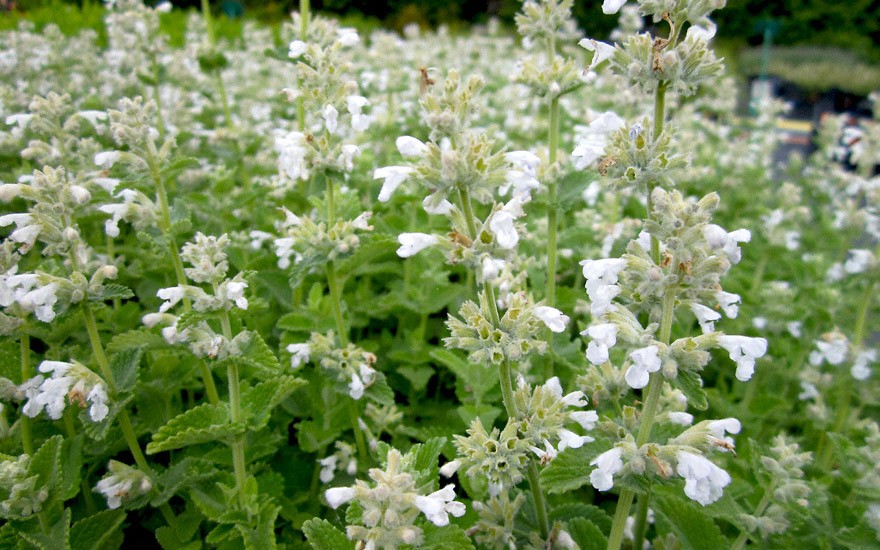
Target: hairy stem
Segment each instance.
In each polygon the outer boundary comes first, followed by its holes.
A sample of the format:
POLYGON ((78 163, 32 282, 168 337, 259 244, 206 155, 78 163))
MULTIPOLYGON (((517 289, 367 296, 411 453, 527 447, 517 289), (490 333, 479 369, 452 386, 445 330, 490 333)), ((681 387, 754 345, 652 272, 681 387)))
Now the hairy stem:
MULTIPOLYGON (((242 417, 240 379, 238 365, 233 361, 227 361, 227 373, 229 397, 230 417, 231 424, 241 424, 242 417)), ((242 504, 247 476, 244 435, 239 433, 232 441, 232 451, 233 465, 237 491, 242 504)), ((227 311, 223 311, 220 316, 221 329, 225 340, 229 342, 233 339, 230 321, 227 311)), ((216 283, 214 289, 215 294, 219 291, 216 283)))
MULTIPOLYGON (((22 383, 27 382, 32 376, 30 364, 30 338, 26 331, 27 327, 22 326, 20 337, 20 351, 21 359, 20 370, 22 383)), ((22 446, 25 453, 32 456, 34 452, 31 430, 31 419, 27 416, 22 414, 19 421, 21 432, 22 446)))

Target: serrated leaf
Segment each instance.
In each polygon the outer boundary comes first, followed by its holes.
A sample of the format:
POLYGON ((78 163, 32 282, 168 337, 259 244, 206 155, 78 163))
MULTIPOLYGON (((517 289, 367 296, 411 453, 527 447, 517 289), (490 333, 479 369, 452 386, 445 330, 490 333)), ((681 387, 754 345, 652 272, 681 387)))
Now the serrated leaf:
POLYGON ((28 468, 28 476, 37 476, 36 487, 46 488, 49 495, 49 500, 44 502, 43 507, 47 508, 59 501, 61 496, 58 490, 61 480, 61 471, 63 440, 59 434, 48 439, 33 455, 28 468))
POLYGON ((234 361, 241 365, 253 367, 264 377, 274 377, 280 374, 281 370, 279 361, 273 352, 258 333, 250 331, 248 340, 241 348, 241 355, 229 356, 226 360, 234 361))
POLYGON ((607 547, 607 539, 597 525, 585 518, 574 518, 568 522, 567 531, 578 545, 581 550, 601 550, 607 547))
POLYGON ((689 406, 699 410, 705 410, 709 407, 706 393, 702 386, 702 379, 696 372, 684 370, 681 370, 673 381, 673 385, 682 391, 687 398, 689 406))
POLYGON ((415 392, 420 392, 425 389, 429 381, 434 374, 435 370, 430 367, 425 367, 401 366, 396 369, 398 373, 409 381, 412 388, 415 392))
POLYGON ((115 299, 128 299, 133 297, 134 293, 127 287, 117 284, 103 284, 95 291, 89 293, 89 301, 102 302, 115 299))
POLYGON ((577 449, 569 448, 558 454, 540 473, 541 484, 545 491, 552 493, 562 493, 576 489, 588 483, 589 481, 590 468, 589 464, 592 452, 586 446, 577 449))
POLYGON ((183 312, 178 318, 177 327, 178 332, 181 332, 186 329, 198 324, 199 323, 217 317, 218 313, 210 313, 200 312, 193 310, 183 312))
POLYGON ((146 450, 148 454, 154 454, 158 452, 181 448, 186 446, 213 441, 225 441, 232 436, 244 433, 246 426, 242 423, 234 424, 230 422, 228 407, 226 403, 213 404, 205 403, 187 411, 172 419, 158 430, 153 436, 153 440, 148 444, 146 450))
POLYGON ((679 497, 667 497, 655 495, 655 505, 651 507, 655 513, 655 520, 658 531, 661 535, 670 532, 674 533, 684 548, 688 548, 696 550, 713 550, 730 547, 730 542, 722 534, 720 530, 706 511, 696 504, 679 497))
POLYGON ((338 274, 348 276, 346 275, 358 274, 363 270, 369 270, 372 265, 378 263, 378 260, 386 256, 390 256, 395 255, 395 251, 399 246, 396 239, 387 235, 379 234, 371 234, 360 238, 361 244, 351 255, 336 263, 336 269, 338 274))
POLYGON ((127 514, 123 510, 117 509, 115 510, 104 510, 93 515, 80 520, 73 524, 70 531, 70 543, 72 548, 79 549, 109 550, 116 547, 113 539, 121 535, 119 529, 127 514))
POLYGON ((291 376, 282 376, 273 380, 260 383, 244 392, 242 396, 242 410, 247 411, 245 423, 250 431, 257 431, 263 428, 269 420, 272 409, 285 399, 297 388, 305 384, 305 380, 291 376))
POLYGON ((163 167, 160 173, 164 179, 172 178, 182 171, 188 168, 195 167, 199 165, 198 159, 191 157, 177 157, 163 167))
POLYGON ((333 550, 354 549, 354 542, 349 540, 345 534, 339 530, 326 520, 317 518, 313 518, 303 523, 302 530, 311 546, 315 550, 333 550))
POLYGON ((88 437, 96 441, 103 441, 114 426, 115 419, 121 410, 125 409, 130 402, 134 399, 134 393, 128 393, 121 396, 117 396, 108 404, 109 410, 105 418, 99 422, 93 422, 89 416, 88 409, 82 409, 79 414, 81 421, 82 429, 88 437))
POLYGON ((70 541, 70 527, 71 511, 69 508, 65 508, 57 522, 49 527, 45 532, 37 533, 27 533, 19 530, 17 534, 26 541, 41 550, 66 550, 71 548, 70 541))
POLYGON ((438 466, 439 457, 447 440, 445 437, 431 438, 423 444, 416 445, 406 454, 412 457, 413 468, 418 474, 417 486, 427 481, 431 483, 437 478, 438 474, 439 464, 438 466))
POLYGON ((256 519, 255 525, 244 525, 240 524, 237 526, 244 540, 246 550, 274 550, 276 547, 276 537, 274 532, 275 522, 281 507, 264 503, 261 507, 259 513, 256 519))
POLYGON ((124 392, 132 390, 138 381, 138 370, 143 352, 142 348, 138 347, 121 350, 109 358, 110 368, 113 375, 119 392, 124 392))
POLYGON ((603 509, 591 504, 579 503, 568 503, 553 508, 549 515, 551 521, 559 521, 566 522, 576 518, 582 518, 588 520, 599 528, 602 533, 609 534, 612 524, 612 519, 603 509))
POLYGON ((79 491, 82 472, 82 467, 83 459, 82 454, 83 440, 82 435, 78 435, 71 439, 65 439, 62 446, 62 458, 60 482, 61 500, 67 500, 73 498, 79 491))
POLYGON ((218 471, 214 464, 208 460, 192 457, 187 457, 172 465, 157 478, 156 484, 160 489, 159 493, 151 499, 150 504, 154 507, 158 507, 165 503, 173 496, 184 488, 198 484, 216 475, 218 471))
POLYGON ((308 274, 311 269, 318 266, 323 265, 324 262, 319 257, 311 257, 309 258, 304 258, 293 263, 290 267, 288 271, 290 285, 292 288, 296 288, 301 284, 308 274))
POLYGON ((284 315, 278 319, 276 326, 278 329, 290 332, 300 332, 305 333, 318 332, 325 333, 335 328, 335 320, 330 316, 316 316, 313 312, 303 311, 305 312, 295 311, 284 315))
POLYGON ((475 547, 463 529, 456 525, 452 524, 441 527, 436 526, 432 523, 427 523, 423 529, 424 535, 424 542, 419 548, 423 549, 440 550, 474 550, 475 547))
POLYGON ((431 358, 450 369, 462 381, 478 401, 498 383, 498 375, 494 370, 483 366, 470 363, 449 350, 434 347, 429 353, 431 358))
POLYGON ((381 372, 377 372, 373 382, 365 392, 364 396, 370 400, 380 405, 389 406, 395 404, 395 395, 393 389, 389 386, 385 377, 381 372))
POLYGON ((167 343, 161 335, 157 334, 146 328, 131 330, 114 336, 107 345, 106 351, 111 354, 118 353, 124 349, 137 348, 150 349, 167 347, 167 343))

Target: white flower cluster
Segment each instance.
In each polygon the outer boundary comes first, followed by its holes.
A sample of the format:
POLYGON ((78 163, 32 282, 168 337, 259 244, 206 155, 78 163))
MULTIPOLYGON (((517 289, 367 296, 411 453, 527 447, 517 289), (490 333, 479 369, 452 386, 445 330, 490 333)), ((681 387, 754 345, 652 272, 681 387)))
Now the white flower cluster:
POLYGON ((107 389, 103 379, 78 362, 47 361, 41 363, 38 370, 45 374, 52 373, 51 377, 45 378, 39 375, 24 383, 21 388, 28 400, 23 407, 22 412, 29 417, 35 417, 45 410, 49 417, 55 420, 60 419, 68 402, 74 403, 83 408, 89 403, 89 416, 93 422, 101 422, 109 413, 107 389))
POLYGON ((118 461, 112 460, 108 463, 108 474, 97 483, 95 491, 100 493, 106 498, 108 508, 115 509, 136 498, 149 493, 153 487, 152 482, 146 473, 118 461))

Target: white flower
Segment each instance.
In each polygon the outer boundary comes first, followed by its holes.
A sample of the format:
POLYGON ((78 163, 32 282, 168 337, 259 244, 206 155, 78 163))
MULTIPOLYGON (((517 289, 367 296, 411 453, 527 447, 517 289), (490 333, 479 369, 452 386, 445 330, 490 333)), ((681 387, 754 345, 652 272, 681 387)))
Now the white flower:
POLYGON ((862 273, 870 268, 875 262, 874 254, 869 250, 865 249, 853 249, 849 251, 849 257, 844 264, 844 269, 847 273, 852 274, 862 273))
POLYGON ((299 179, 307 180, 309 176, 309 170, 305 158, 308 151, 304 134, 300 132, 290 132, 285 135, 276 137, 274 145, 275 150, 279 153, 278 163, 280 170, 293 180, 299 179))
POLYGON ((736 378, 741 381, 749 381, 754 372, 755 360, 763 356, 767 350, 767 340, 763 338, 750 337, 733 335, 721 335, 718 339, 721 346, 729 352, 731 360, 735 361, 737 365, 736 378))
POLYGON ((738 434, 741 429, 741 424, 739 420, 735 418, 727 418, 708 422, 707 427, 713 437, 722 443, 717 446, 723 451, 733 448, 734 441, 731 437, 726 437, 724 433, 738 434))
POLYGON ((621 288, 616 285, 608 285, 599 287, 591 296, 591 315, 595 318, 601 317, 607 311, 613 311, 617 308, 612 303, 613 299, 621 292, 621 288))
POLYGON ((482 260, 482 272, 481 276, 483 282, 494 280, 499 274, 506 264, 505 260, 491 258, 487 256, 482 260))
POLYGON ((360 151, 359 147, 353 144, 344 144, 341 148, 341 152, 336 161, 343 166, 346 171, 351 172, 354 168, 354 158, 360 151))
POLYGON ((686 40, 693 41, 702 41, 707 42, 713 38, 717 31, 717 26, 713 23, 706 26, 690 25, 686 34, 686 40))
POLYGON ((427 213, 437 215, 447 215, 453 210, 453 204, 449 201, 445 199, 436 204, 433 205, 432 196, 430 195, 424 199, 422 203, 423 208, 427 213))
POLYGON ((350 501, 353 500, 356 494, 355 489, 351 487, 340 487, 336 488, 332 488, 325 491, 325 497, 331 508, 336 509, 341 505, 350 501))
POLYGON ((592 339, 588 345, 586 352, 586 356, 592 364, 598 366, 603 364, 609 360, 609 349, 615 345, 618 329, 617 325, 608 323, 593 325, 580 334, 588 334, 592 339))
POLYGON ((590 481, 592 486, 599 491, 609 491, 613 486, 613 475, 621 471, 624 465, 622 459, 622 448, 615 447, 597 456, 594 460, 590 462, 590 466, 598 466, 590 473, 590 481))
POLYGON ((662 364, 659 355, 659 348, 656 344, 638 349, 629 354, 634 363, 628 369, 625 374, 626 381, 632 388, 637 389, 644 388, 649 383, 649 373, 655 372, 660 370, 662 364))
POLYGON ((626 2, 628 0, 604 0, 602 7, 603 13, 608 15, 612 14, 616 14, 626 2))
POLYGON ((537 179, 537 168, 540 164, 540 159, 532 153, 527 151, 514 151, 505 154, 506 160, 512 164, 516 169, 509 171, 506 175, 506 184, 499 187, 499 193, 504 196, 512 186, 513 188, 513 196, 518 197, 524 201, 529 200, 531 191, 539 187, 539 183, 537 179))
POLYGON ((160 289, 156 296, 166 301, 159 308, 159 313, 164 313, 183 299, 185 292, 184 287, 180 286, 172 287, 160 289))
POLYGON ((356 373, 352 373, 352 377, 351 381, 348 386, 349 390, 349 394, 353 399, 358 400, 363 396, 365 388, 364 382, 362 380, 356 373))
POLYGON ((696 303, 691 303, 691 309, 699 323, 703 334, 714 332, 714 322, 721 318, 721 314, 706 306, 696 303))
POLYGON ((356 217, 351 223, 352 227, 356 229, 365 230, 371 230, 374 228, 369 225, 369 221, 372 216, 372 211, 365 211, 356 217))
POLYGON ((404 166, 389 166, 376 169, 373 174, 373 179, 384 179, 382 187, 378 196, 379 202, 386 202, 390 199, 391 195, 414 170, 413 168, 404 166))
POLYGON ((408 158, 421 156, 428 152, 428 146, 419 140, 410 136, 401 136, 396 139, 396 147, 403 156, 408 158))
MULTIPOLYGON (((585 401, 585 394, 580 391, 575 391, 563 396, 563 391, 558 377, 554 376, 548 380, 543 386, 547 389, 565 405, 575 407, 583 407, 588 405, 587 401, 585 401)), ((525 386, 525 380, 521 376, 518 380, 518 386, 525 386)))
POLYGON ((871 370, 869 365, 877 361, 878 353, 876 349, 866 349, 861 351, 857 354, 850 371, 853 378, 859 381, 867 380, 871 374, 871 370))
POLYGON ((445 464, 439 469, 439 473, 445 477, 448 478, 455 474, 461 466, 461 462, 457 460, 453 460, 445 464))
POLYGON ((581 425, 584 429, 588 431, 593 429, 598 421, 598 415, 596 411, 574 411, 569 413, 569 418, 581 425))
POLYGON ((289 45, 289 51, 288 55, 290 59, 295 59, 303 55, 307 51, 308 45, 304 42, 300 40, 293 40, 289 45))
POLYGON ((53 282, 47 285, 37 288, 26 293, 18 300, 20 305, 28 311, 33 311, 38 320, 47 323, 52 321, 56 315, 52 307, 57 301, 56 293, 58 289, 58 284, 53 282))
POLYGON ((91 196, 90 192, 85 188, 81 186, 77 185, 71 185, 69 189, 72 196, 74 200, 77 204, 85 204, 90 200, 91 196))
POLYGON ((405 258, 413 256, 422 250, 437 243, 438 239, 436 236, 422 233, 403 233, 398 236, 398 240, 401 245, 397 252, 398 256, 405 258))
POLYGON ((669 421, 675 424, 684 426, 688 426, 692 424, 694 418, 692 414, 685 412, 670 412, 666 414, 669 420, 669 421))
POLYGON ((519 240, 519 236, 514 223, 515 217, 509 212, 503 209, 494 213, 489 222, 489 229, 496 236, 496 241, 501 248, 507 249, 511 249, 515 247, 519 240))
POLYGON ((615 52, 615 47, 607 43, 585 38, 580 40, 578 44, 585 49, 594 53, 590 66, 590 69, 594 69, 603 62, 613 57, 615 52))
POLYGON ((567 323, 569 322, 570 318, 557 309, 547 306, 537 306, 534 310, 535 315, 554 333, 560 333, 564 331, 567 323))
POLYGON ((328 483, 333 480, 338 459, 336 455, 332 455, 318 460, 318 462, 322 467, 319 477, 323 483, 328 483))
POLYGON ((347 108, 351 116, 351 124, 353 129, 358 132, 362 132, 366 130, 371 122, 371 118, 365 114, 362 113, 362 108, 370 104, 368 100, 362 96, 353 95, 347 98, 347 108))
POLYGON ((803 325, 802 321, 792 321, 787 323, 786 324, 786 329, 792 337, 799 338, 802 336, 802 329, 803 325))
POLYGON ((107 151, 105 152, 101 152, 96 154, 94 158, 95 164, 105 169, 108 169, 114 165, 120 158, 122 154, 118 151, 107 151))
POLYGON ((714 502, 722 496, 723 488, 731 482, 731 478, 729 474, 704 457, 684 451, 678 451, 677 457, 678 462, 677 473, 685 479, 685 495, 705 506, 714 502))
POLYGON ((90 417, 94 422, 98 422, 104 419, 110 411, 107 405, 108 397, 105 388, 100 384, 95 384, 87 396, 87 400, 91 402, 92 404, 89 410, 90 417))
POLYGON ((586 132, 579 136, 575 148, 572 153, 572 158, 577 169, 583 169, 597 161, 603 155, 610 134, 625 125, 625 121, 614 113, 609 111, 604 113, 591 122, 586 132))
POLYGON ((729 233, 718 225, 710 224, 704 228, 703 233, 704 237, 711 248, 717 250, 722 250, 733 264, 739 263, 741 256, 741 251, 737 244, 741 242, 749 242, 751 238, 750 232, 745 229, 740 229, 729 233))
POLYGON ((558 452, 550 443, 547 439, 542 440, 546 449, 541 449, 535 446, 529 446, 530 450, 534 452, 538 457, 541 461, 541 465, 545 465, 551 461, 558 456, 558 452))
POLYGON ((801 380, 800 384, 802 391, 798 396, 798 400, 808 400, 817 398, 821 395, 815 385, 807 381, 801 380))
POLYGON ((337 40, 342 46, 349 47, 356 45, 359 41, 359 37, 355 28, 342 27, 337 29, 337 40))
POLYGON ((586 285, 587 293, 592 296, 593 292, 600 287, 610 285, 616 285, 619 273, 627 266, 627 260, 620 258, 607 258, 598 260, 584 260, 580 262, 583 274, 586 280, 586 285))
POLYGON ((248 287, 248 283, 241 281, 242 282, 230 281, 226 286, 226 298, 235 302, 237 307, 243 310, 247 310, 249 304, 247 298, 244 297, 244 289, 248 287))
POLYGON ((449 513, 455 517, 461 517, 466 511, 465 505, 459 502, 454 501, 455 496, 454 485, 450 484, 439 490, 434 492, 427 496, 423 496, 419 495, 415 497, 414 503, 417 508, 424 513, 427 519, 438 526, 445 526, 449 524, 449 513))
POLYGON ((594 438, 587 436, 580 436, 570 430, 562 428, 564 429, 559 429, 557 434, 560 440, 558 445, 558 449, 560 452, 568 448, 579 448, 585 444, 594 441, 594 438))
POLYGON ((715 296, 722 310, 727 317, 731 319, 736 318, 738 313, 738 308, 737 304, 741 302, 741 298, 739 295, 722 291, 718 291, 715 296))
POLYGON ((331 134, 335 132, 338 126, 338 111, 334 106, 330 104, 326 104, 323 109, 322 116, 325 122, 325 126, 327 130, 331 134))
POLYGON ((287 351, 292 354, 291 361, 291 368, 295 370, 299 368, 310 359, 310 347, 308 343, 300 343, 296 344, 289 344, 286 348, 287 351))

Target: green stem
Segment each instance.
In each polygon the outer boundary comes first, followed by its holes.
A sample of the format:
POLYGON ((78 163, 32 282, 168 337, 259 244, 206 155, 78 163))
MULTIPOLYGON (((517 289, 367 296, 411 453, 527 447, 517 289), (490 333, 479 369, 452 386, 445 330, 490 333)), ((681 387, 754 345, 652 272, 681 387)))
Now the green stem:
POLYGON ((637 505, 633 535, 633 548, 643 548, 645 536, 647 528, 647 515, 651 496, 652 484, 649 484, 647 493, 639 498, 637 505))
POLYGON ((610 550, 616 550, 620 548, 623 538, 623 533, 626 522, 633 499, 635 493, 630 489, 622 489, 619 496, 611 530, 609 535, 607 548, 610 550))
POLYGON ((334 318, 339 339, 342 346, 348 345, 348 332, 343 317, 341 304, 342 300, 341 293, 341 287, 335 267, 335 261, 329 261, 326 267, 328 284, 331 296, 331 302, 334 318))
MULTIPOLYGON (((772 496, 776 486, 776 482, 771 482, 771 485, 766 489, 762 499, 757 506, 753 515, 755 517, 760 517, 764 512, 771 502, 772 496)), ((731 550, 741 550, 745 545, 749 537, 749 533, 742 531, 731 547, 731 550)))
MULTIPOLYGON (((20 344, 21 366, 20 370, 22 383, 30 379, 32 375, 30 364, 30 340, 29 336, 25 331, 27 327, 23 326, 20 337, 20 344)), ((25 453, 32 456, 34 452, 31 428, 31 419, 25 415, 21 415, 19 421, 21 429, 22 446, 25 453)))
MULTIPOLYGON (((552 178, 548 185, 548 195, 547 218, 548 228, 547 249, 547 279, 545 299, 545 304, 551 307, 555 305, 557 247, 558 211, 558 185, 556 180, 552 178)), ((558 148, 560 111, 559 106, 559 98, 554 95, 550 105, 549 155, 550 173, 553 173, 552 168, 556 162, 558 148)))
POLYGON ((216 38, 209 0, 201 0, 201 8, 202 14, 206 27, 208 42, 212 47, 216 45, 216 38))
POLYGON ((539 529, 542 539, 546 540, 549 532, 549 523, 547 509, 546 499, 541 486, 538 470, 534 460, 531 460, 527 472, 527 476, 532 495, 538 522, 539 529))
MULTIPOLYGON (((838 433, 843 432, 850 417, 852 396, 854 388, 853 379, 849 373, 844 373, 838 387, 837 411, 835 424, 831 432, 838 433)), ((852 345, 853 350, 860 350, 864 341, 867 316, 873 297, 874 280, 869 280, 861 297, 853 334, 852 345)), ((833 458, 833 446, 828 440, 824 438, 820 458, 820 466, 822 470, 828 472, 833 458)))
POLYGON ((348 407, 350 419, 355 438, 359 461, 359 464, 366 466, 370 464, 370 460, 365 441, 358 419, 359 419, 356 400, 351 399, 348 403, 348 407))
MULTIPOLYGON (((300 18, 299 39, 305 43, 307 40, 308 28, 310 16, 310 0, 300 0, 299 4, 300 18)), ((305 104, 303 94, 297 98, 297 127, 300 132, 305 131, 305 104)), ((299 88, 300 81, 299 76, 297 76, 297 84, 299 88)))
MULTIPOLYGON (((651 373, 648 388, 648 393, 640 419, 639 430, 636 437, 636 447, 640 448, 647 443, 650 437, 664 383, 662 372, 651 373)), ((623 489, 620 494, 611 533, 608 544, 608 550, 618 550, 622 541, 623 529, 635 494, 630 489, 623 489)), ((664 296, 660 330, 659 334, 661 342, 668 344, 671 337, 671 332, 674 315, 674 309, 677 286, 672 286, 666 289, 664 296)), ((646 510, 650 500, 650 494, 646 494, 640 499, 645 501, 644 506, 646 510)))
POLYGON ((757 292, 763 279, 769 259, 769 252, 765 251, 755 268, 754 274, 750 290, 750 295, 754 296, 757 292))
MULTIPOLYGON (((237 362, 227 360, 227 374, 229 393, 230 421, 234 424, 240 424, 242 420, 240 379, 237 362)), ((247 477, 244 436, 240 434, 233 439, 232 446, 233 464, 236 486, 240 501, 243 505, 244 490, 247 477)), ((228 313, 224 310, 220 316, 221 329, 224 337, 228 342, 233 339, 228 313)), ((218 290, 216 283, 214 289, 216 294, 218 290)))

